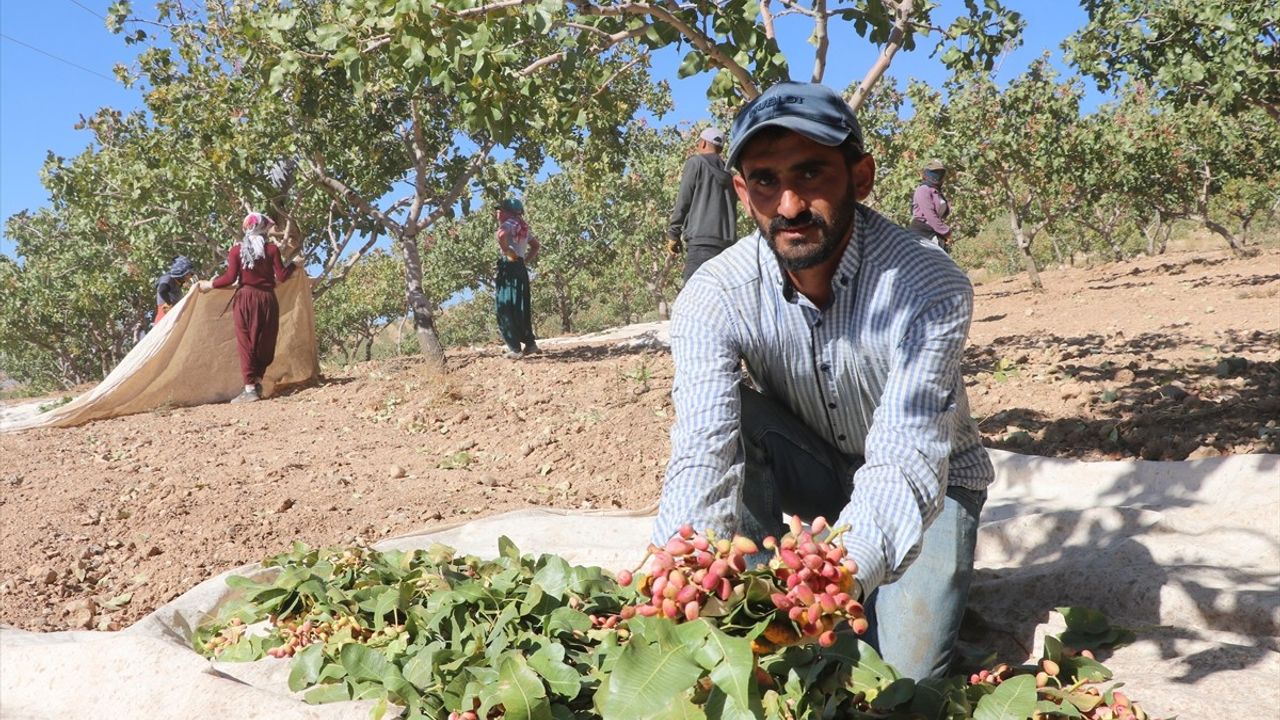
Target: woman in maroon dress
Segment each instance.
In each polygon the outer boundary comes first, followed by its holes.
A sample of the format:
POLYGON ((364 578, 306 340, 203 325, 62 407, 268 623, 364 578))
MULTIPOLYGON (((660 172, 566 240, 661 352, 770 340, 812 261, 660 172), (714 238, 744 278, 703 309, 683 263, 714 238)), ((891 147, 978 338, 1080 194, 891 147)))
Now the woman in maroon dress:
POLYGON ((275 285, 288 279, 296 268, 296 264, 283 265, 278 247, 267 239, 267 232, 274 222, 263 213, 248 214, 243 222, 244 237, 228 252, 226 272, 211 281, 202 281, 198 286, 201 293, 238 283, 231 305, 233 312, 244 390, 230 402, 249 402, 262 399, 261 379, 274 358, 279 322, 279 307, 274 291, 275 285))

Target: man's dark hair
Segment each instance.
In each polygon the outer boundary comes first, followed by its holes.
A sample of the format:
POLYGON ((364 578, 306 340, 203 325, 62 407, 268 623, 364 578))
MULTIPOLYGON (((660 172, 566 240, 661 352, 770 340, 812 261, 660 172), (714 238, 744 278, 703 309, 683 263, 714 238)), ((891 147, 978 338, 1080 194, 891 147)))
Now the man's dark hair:
MULTIPOLYGON (((851 166, 866 155, 854 134, 850 134, 841 144, 835 147, 841 152, 847 166, 851 166)), ((761 140, 770 142, 775 141, 787 134, 795 131, 785 127, 777 126, 770 126, 761 129, 751 136, 750 142, 754 143, 761 140)), ((737 172, 741 172, 742 153, 739 153, 734 168, 737 172)))

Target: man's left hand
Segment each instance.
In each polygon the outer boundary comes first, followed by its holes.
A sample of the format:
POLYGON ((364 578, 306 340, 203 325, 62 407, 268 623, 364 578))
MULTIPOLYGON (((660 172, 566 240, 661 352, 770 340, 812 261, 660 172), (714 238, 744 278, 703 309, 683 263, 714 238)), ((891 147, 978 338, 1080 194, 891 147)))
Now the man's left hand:
POLYGON ((673 256, 679 256, 683 251, 683 244, 680 238, 667 237, 666 249, 669 254, 673 256))

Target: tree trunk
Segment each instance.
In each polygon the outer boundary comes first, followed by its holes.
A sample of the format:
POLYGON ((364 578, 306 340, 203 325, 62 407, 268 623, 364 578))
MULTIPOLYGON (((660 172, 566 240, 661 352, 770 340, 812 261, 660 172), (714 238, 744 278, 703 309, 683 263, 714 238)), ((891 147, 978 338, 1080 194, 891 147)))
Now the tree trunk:
POLYGON ((1142 229, 1147 241, 1147 254, 1152 256, 1164 253, 1167 248, 1167 243, 1172 229, 1171 225, 1165 222, 1160 209, 1155 209, 1152 220, 1142 229))
POLYGON ((572 314, 570 305, 567 301, 560 303, 559 311, 561 326, 561 331, 566 334, 572 333, 572 314))
POLYGON ((1125 259, 1124 248, 1116 237, 1116 228, 1123 219, 1125 213, 1121 207, 1114 207, 1109 217, 1100 217, 1100 232, 1111 249, 1116 262, 1121 262, 1125 259))
POLYGON ((372 346, 374 341, 373 337, 369 337, 364 340, 365 348, 365 360, 369 362, 372 358, 372 346))
POLYGON ((572 333, 572 299, 567 280, 562 279, 558 279, 554 285, 555 290, 556 304, 561 326, 561 332, 567 334, 572 333))
POLYGON ((1225 239, 1235 255, 1242 257, 1247 255, 1248 253, 1229 229, 1205 215, 1201 215, 1199 218, 1204 226, 1208 229, 1220 235, 1225 239))
POLYGON ((415 238, 406 238, 402 236, 399 244, 403 252, 408 304, 420 346, 420 352, 426 359, 431 368, 438 371, 444 371, 444 351, 434 323, 433 308, 423 289, 423 276, 419 249, 415 238))
POLYGON ((646 288, 649 292, 658 312, 659 319, 665 321, 670 319, 670 304, 666 298, 666 281, 668 265, 666 260, 660 266, 648 268, 651 273, 650 278, 646 283, 646 288))
POLYGON ((1029 241, 1024 245, 1020 239, 1019 248, 1023 256, 1024 266, 1028 274, 1032 287, 1038 291, 1043 291, 1043 286, 1039 276, 1035 261, 1032 255, 1029 241))
POLYGON ((1016 211, 1011 210, 1010 215, 1011 227, 1016 244, 1023 257, 1024 266, 1033 288, 1042 292, 1043 288, 1031 250, 1032 240, 1026 234, 1021 219, 1016 211))
POLYGON ((1115 262, 1121 262, 1125 259, 1124 256, 1123 249, 1115 237, 1113 233, 1106 233, 1105 238, 1113 254, 1113 258, 1115 262))
POLYGON ((404 354, 404 333, 405 325, 409 318, 410 317, 406 315, 401 317, 396 334, 397 341, 396 350, 396 355, 400 356, 404 354))
POLYGON ((1023 219, 1019 218, 1015 210, 1009 210, 1009 226, 1014 232, 1014 242, 1018 243, 1018 248, 1023 256, 1023 268, 1027 269, 1027 276, 1032 282, 1032 287, 1039 291, 1044 290, 1044 286, 1039 281, 1039 272, 1036 268, 1036 259, 1032 258, 1032 242, 1023 228, 1023 219))

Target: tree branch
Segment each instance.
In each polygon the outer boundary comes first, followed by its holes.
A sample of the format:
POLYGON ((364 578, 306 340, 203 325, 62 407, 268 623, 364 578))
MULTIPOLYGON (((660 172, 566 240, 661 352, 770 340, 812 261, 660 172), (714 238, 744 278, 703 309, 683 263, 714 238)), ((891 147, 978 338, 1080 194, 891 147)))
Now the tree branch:
POLYGON ((767 38, 776 40, 776 36, 774 24, 774 17, 770 7, 771 0, 761 0, 760 8, 765 34, 767 38))
POLYGON ((666 7, 661 7, 655 4, 636 2, 603 7, 579 0, 574 4, 582 15, 615 16, 619 17, 628 15, 645 16, 667 23, 676 29, 693 45, 713 62, 731 73, 748 100, 753 99, 759 95, 759 89, 748 71, 719 49, 715 41, 704 33, 685 22, 675 15, 682 8, 673 0, 665 0, 666 7))
POLYGON ((780 0, 781 4, 787 9, 778 14, 779 17, 790 14, 801 14, 810 17, 814 17, 814 11, 798 4, 793 0, 780 0))
POLYGON ((913 6, 915 0, 902 0, 894 7, 895 18, 890 35, 876 62, 868 72, 848 102, 852 110, 858 110, 865 100, 870 90, 881 77, 890 65, 893 57, 903 44, 913 6))
POLYGON ((565 27, 576 29, 593 33, 607 39, 612 37, 611 34, 597 27, 583 23, 569 22, 564 23, 565 27))
POLYGON ((375 219, 397 238, 403 235, 404 227, 353 190, 339 180, 328 175, 324 168, 322 159, 317 156, 311 159, 308 171, 315 183, 331 197, 354 206, 367 216, 375 219))
MULTIPOLYGON (((338 271, 327 275, 322 275, 322 282, 316 284, 313 288, 313 299, 318 298, 331 287, 344 280, 354 266, 376 243, 379 238, 379 231, 375 228, 364 244, 349 257, 338 271)), ((330 269, 326 269, 327 274, 330 269)))
MULTIPOLYGON (((472 157, 469 165, 458 177, 446 195, 437 200, 435 209, 427 217, 424 226, 430 226, 442 218, 460 197, 473 177, 482 167, 496 143, 491 140, 486 140, 472 157)), ((429 250, 434 241, 433 241, 423 250, 429 250)))
POLYGON ((810 82, 817 83, 822 82, 825 71, 829 40, 828 24, 829 18, 826 11, 826 0, 814 0, 814 30, 813 35, 817 42, 816 45, 814 67, 810 82))
POLYGON ((420 229, 419 223, 427 195, 426 182, 427 171, 426 152, 426 141, 423 133, 419 102, 416 98, 410 101, 411 124, 410 147, 413 156, 415 172, 414 187, 415 192, 414 199, 406 218, 405 231, 406 237, 415 237, 420 229))
POLYGON ((648 59, 647 53, 637 57, 620 68, 603 83, 591 94, 590 98, 594 99, 607 89, 616 79, 624 73, 644 60, 648 59))
MULTIPOLYGON (((628 39, 644 35, 649 27, 646 26, 632 30, 609 34, 602 31, 597 31, 609 41, 597 49, 597 53, 602 53, 628 39)), ((546 66, 562 60, 566 55, 566 51, 561 51, 537 60, 521 70, 518 74, 522 76, 527 76, 546 66)))
POLYGON ((496 2, 486 2, 478 7, 455 11, 436 5, 434 6, 441 11, 446 12, 458 18, 465 18, 477 16, 494 14, 505 10, 522 6, 540 4, 540 0, 500 0, 496 2))

